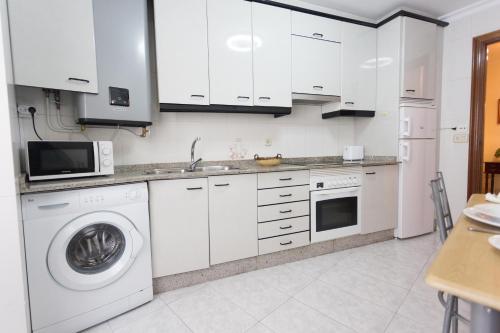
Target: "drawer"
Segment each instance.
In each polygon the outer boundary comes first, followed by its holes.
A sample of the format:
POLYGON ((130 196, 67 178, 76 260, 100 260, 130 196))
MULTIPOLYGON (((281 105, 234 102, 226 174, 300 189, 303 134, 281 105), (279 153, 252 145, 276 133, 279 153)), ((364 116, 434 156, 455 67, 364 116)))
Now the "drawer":
POLYGON ((309 231, 299 233, 259 240, 259 255, 295 248, 303 246, 310 244, 309 235, 309 231))
POLYGON ((283 203, 295 201, 309 200, 309 185, 305 185, 301 186, 279 188, 258 190, 258 206, 266 205, 283 203))
POLYGON ((292 34, 302 36, 318 39, 337 42, 341 43, 342 29, 342 22, 335 20, 294 11, 293 10, 291 15, 292 23, 292 34))
POLYGON ((299 171, 272 172, 268 173, 258 173, 258 189, 274 188, 287 186, 308 185, 310 181, 309 180, 309 170, 303 170, 299 171))
POLYGON ((258 224, 258 235, 259 239, 267 238, 305 231, 309 231, 309 216, 305 216, 303 217, 293 218, 289 219, 281 220, 271 222, 261 223, 258 224))
POLYGON ((266 206, 258 207, 258 222, 264 222, 269 221, 289 218, 309 215, 309 201, 300 201, 302 202, 287 203, 275 205, 266 206))

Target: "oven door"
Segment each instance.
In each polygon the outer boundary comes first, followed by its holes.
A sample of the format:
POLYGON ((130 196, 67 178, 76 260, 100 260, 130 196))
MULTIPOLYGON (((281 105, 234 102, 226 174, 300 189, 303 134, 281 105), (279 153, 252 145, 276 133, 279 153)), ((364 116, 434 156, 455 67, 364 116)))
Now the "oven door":
POLYGON ((336 189, 317 191, 311 192, 311 243, 330 240, 360 233, 361 187, 351 187, 349 188, 336 189))
POLYGON ((29 141, 27 144, 26 169, 29 176, 29 180, 42 180, 91 176, 98 174, 99 170, 99 159, 97 142, 56 141, 29 141))

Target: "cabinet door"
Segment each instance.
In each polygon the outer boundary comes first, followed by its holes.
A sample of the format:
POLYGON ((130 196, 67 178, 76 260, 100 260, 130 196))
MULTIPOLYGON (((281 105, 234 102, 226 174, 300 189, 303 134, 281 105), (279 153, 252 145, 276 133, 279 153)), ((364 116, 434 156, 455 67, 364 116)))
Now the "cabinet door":
POLYGON ((149 182, 152 254, 153 278, 201 269, 209 267, 208 195, 208 186, 206 178, 195 179, 167 180, 149 182))
POLYGON ((258 255, 257 216, 257 174, 250 174, 248 175, 243 175, 221 176, 209 177, 210 199, 210 206, 209 210, 210 222, 210 261, 211 265, 258 255))
POLYGON ((206 0, 154 0, 154 7, 158 83, 159 99, 160 103, 188 104, 209 105, 208 53, 206 0))
POLYGON ((435 82, 436 60, 437 32, 437 28, 435 24, 405 17, 402 22, 402 42, 401 97, 405 97, 431 99, 435 99, 435 82))
POLYGON ((311 38, 296 36, 292 36, 292 91, 295 93, 308 94, 340 96, 340 43, 316 40, 311 38))
POLYGON ((8 4, 15 84, 38 87, 84 92, 97 93, 98 88, 92 0, 47 0, 43 1, 35 0, 9 0, 8 4))
POLYGON ((394 229, 397 223, 398 173, 398 165, 389 165, 387 166, 363 167, 362 200, 362 206, 361 233, 364 234, 385 230, 394 229))
POLYGON ((251 2, 228 0, 208 0, 208 34, 209 54, 210 104, 231 105, 253 105, 252 50, 253 52, 252 35, 251 2))
POLYGON ((252 14, 254 46, 253 53, 253 77, 254 105, 265 106, 292 107, 291 90, 291 45, 290 10, 252 2, 252 14))
POLYGON ((343 28, 342 39, 341 94, 341 109, 354 110, 375 110, 376 96, 376 72, 377 68, 376 63, 376 29, 348 23, 344 23, 343 28))
POLYGON ((294 11, 291 12, 292 21, 292 34, 312 38, 331 41, 340 42, 341 39, 342 23, 343 22, 313 15, 294 11))

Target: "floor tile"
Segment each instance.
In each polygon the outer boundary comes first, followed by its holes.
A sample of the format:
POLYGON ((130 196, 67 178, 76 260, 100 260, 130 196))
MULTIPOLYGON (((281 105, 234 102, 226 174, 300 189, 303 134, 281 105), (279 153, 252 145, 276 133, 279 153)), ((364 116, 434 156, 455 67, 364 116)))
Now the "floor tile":
POLYGON ((139 307, 108 321, 111 328, 114 331, 140 319, 151 313, 156 312, 162 309, 166 308, 166 306, 159 298, 155 296, 155 298, 150 302, 146 304, 139 307))
POLYGON ((161 300, 167 304, 169 304, 207 285, 205 284, 198 284, 193 286, 177 289, 159 294, 158 296, 161 300))
POLYGON ((304 274, 297 270, 286 265, 277 266, 256 271, 248 275, 254 276, 265 281, 269 285, 278 290, 291 296, 292 296, 301 290, 314 280, 312 276, 304 274))
POLYGON ((334 267, 319 277, 320 280, 332 286, 360 297, 373 303, 387 308, 392 311, 397 311, 408 293, 408 290, 400 287, 355 271, 343 270, 334 267))
POLYGON ((298 300, 337 321, 353 329, 358 332, 371 332, 369 333, 383 332, 389 323, 393 316, 393 312, 353 295, 336 288, 331 287, 320 281, 315 281, 295 296, 298 300))
POLYGON ((410 318, 415 321, 423 324, 429 328, 438 332, 440 330, 444 316, 444 308, 438 300, 437 296, 435 297, 423 297, 414 291, 409 293, 401 307, 398 311, 399 314, 405 317, 410 318))
POLYGON ((158 311, 150 313, 135 321, 131 321, 126 325, 113 331, 113 333, 137 333, 135 332, 168 333, 172 332, 179 333, 190 333, 191 331, 172 311, 170 308, 166 307, 158 311))
POLYGON ((334 332, 339 333, 355 333, 354 331, 313 309, 305 305, 294 299, 291 299, 281 306, 261 322, 273 331, 279 333, 301 333, 305 332, 312 333, 334 332))
POLYGON ((100 324, 85 330, 80 333, 112 333, 112 332, 111 328, 107 322, 100 324))
POLYGON ((324 255, 311 258, 290 263, 286 264, 285 266, 295 269, 299 271, 304 274, 314 277, 318 276, 331 268, 347 256, 348 251, 341 251, 333 253, 324 255))
POLYGON ((257 323, 257 324, 249 329, 246 333, 273 333, 273 331, 272 331, 268 328, 262 324, 261 323, 257 323))
MULTIPOLYGON (((399 314, 396 314, 386 331, 386 333, 430 333, 429 327, 423 324, 410 319, 399 314)), ((434 332, 440 332, 439 330, 434 332)))
POLYGON ((290 296, 276 289, 268 282, 263 278, 261 273, 252 272, 245 274, 239 275, 211 282, 210 287, 240 307, 254 317, 255 319, 260 320, 286 301, 290 296))
POLYGON ((203 288, 190 294, 168 305, 193 332, 216 332, 220 333, 227 332, 244 332, 256 324, 256 320, 237 306, 210 288, 203 288))

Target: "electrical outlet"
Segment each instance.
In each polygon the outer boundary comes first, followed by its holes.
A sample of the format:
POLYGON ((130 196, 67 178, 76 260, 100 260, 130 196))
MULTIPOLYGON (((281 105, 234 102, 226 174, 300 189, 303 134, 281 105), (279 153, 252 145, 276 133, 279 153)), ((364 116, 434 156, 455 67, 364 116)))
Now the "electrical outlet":
POLYGON ((458 133, 453 135, 453 142, 456 143, 467 143, 468 141, 468 134, 466 133, 458 133))
POLYGON ((266 138, 265 141, 265 146, 267 147, 271 147, 273 143, 271 138, 266 138))
POLYGON ((17 111, 19 115, 19 117, 31 117, 31 113, 29 111, 30 105, 20 105, 17 107, 17 111))

